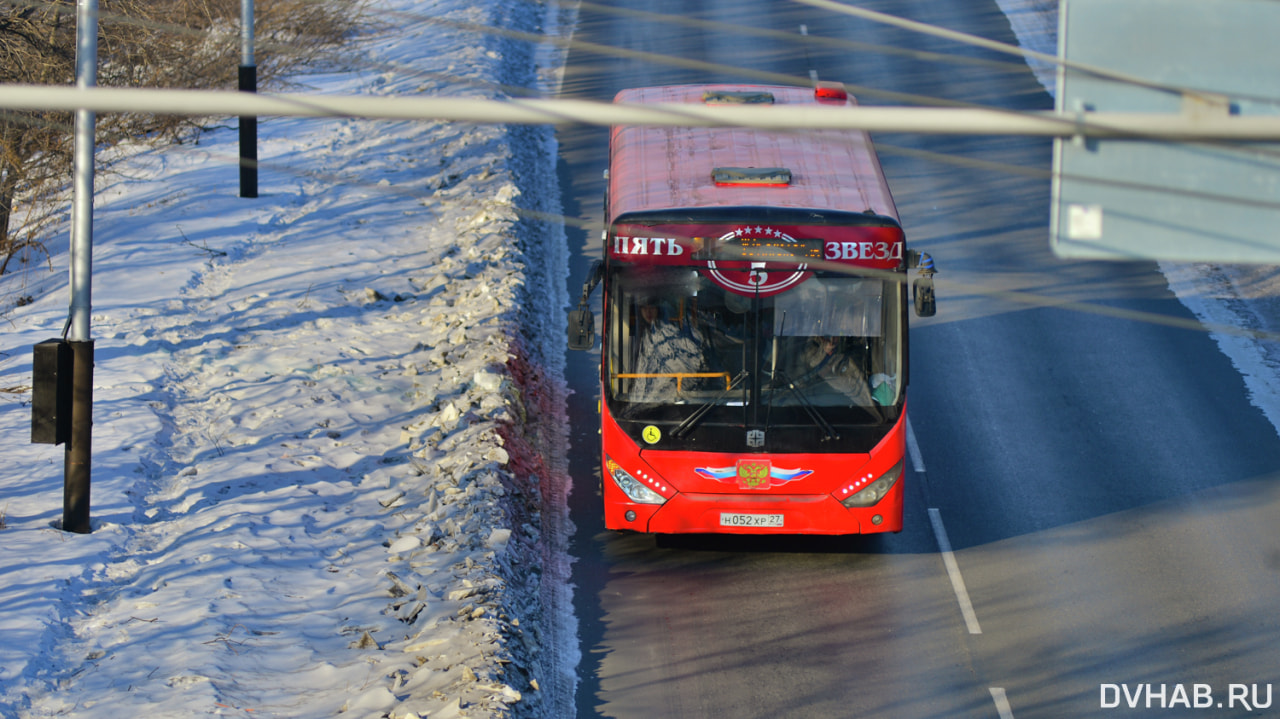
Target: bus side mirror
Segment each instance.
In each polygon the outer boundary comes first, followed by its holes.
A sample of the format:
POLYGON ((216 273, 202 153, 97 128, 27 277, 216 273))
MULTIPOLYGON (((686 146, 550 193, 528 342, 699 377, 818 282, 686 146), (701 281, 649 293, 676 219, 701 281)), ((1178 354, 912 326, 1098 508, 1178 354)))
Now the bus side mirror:
POLYGON ((928 277, 922 277, 913 282, 912 291, 916 316, 922 317, 933 317, 936 313, 936 302, 932 278, 928 277))
POLYGON ((595 343, 594 314, 588 309, 579 309, 568 312, 568 347, 572 350, 589 350, 593 348, 595 343))

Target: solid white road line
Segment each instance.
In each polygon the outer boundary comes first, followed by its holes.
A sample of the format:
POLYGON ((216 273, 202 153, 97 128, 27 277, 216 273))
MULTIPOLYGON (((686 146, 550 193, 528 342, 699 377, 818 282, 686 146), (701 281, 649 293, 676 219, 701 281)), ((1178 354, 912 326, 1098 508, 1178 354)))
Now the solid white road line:
POLYGON ((928 511, 937 541, 941 551, 942 558, 968 630, 969 634, 981 634, 982 632, 968 594, 938 509, 929 507, 928 511))
MULTIPOLYGON (((811 69, 808 71, 811 82, 818 83, 818 74, 815 69, 811 69)), ((799 27, 799 31, 802 36, 808 36, 808 30, 807 25, 801 24, 799 27)))
POLYGON ((906 445, 914 467, 917 473, 922 473, 926 472, 925 466, 922 456, 909 416, 906 418, 906 445))
POLYGON ((1014 719, 1012 711, 1005 692, 1005 688, 994 687, 990 687, 989 690, 998 712, 1000 719, 1014 719))

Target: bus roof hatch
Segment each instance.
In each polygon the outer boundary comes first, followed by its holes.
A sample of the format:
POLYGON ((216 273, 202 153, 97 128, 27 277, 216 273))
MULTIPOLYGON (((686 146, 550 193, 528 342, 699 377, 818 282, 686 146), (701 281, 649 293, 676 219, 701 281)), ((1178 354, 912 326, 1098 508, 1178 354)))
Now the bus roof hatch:
POLYGON ((771 92, 763 91, 740 91, 718 90, 708 90, 703 93, 702 97, 704 104, 773 104, 776 99, 771 92))
POLYGON ((713 170, 712 179, 717 186, 736 185, 748 185, 786 187, 790 185, 792 177, 790 169, 783 167, 758 168, 750 167, 718 167, 713 170))

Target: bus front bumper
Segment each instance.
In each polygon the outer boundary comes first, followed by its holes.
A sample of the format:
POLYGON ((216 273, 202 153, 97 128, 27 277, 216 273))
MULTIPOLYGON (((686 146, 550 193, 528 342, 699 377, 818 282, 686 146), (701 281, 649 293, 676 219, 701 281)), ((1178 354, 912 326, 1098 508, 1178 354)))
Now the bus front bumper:
POLYGON ((605 520, 607 528, 661 534, 707 533, 752 534, 814 534, 841 535, 898 532, 902 529, 903 483, 899 480, 881 501, 867 508, 847 508, 830 495, 768 495, 679 493, 661 505, 634 504, 629 502, 611 503, 607 508, 605 520))

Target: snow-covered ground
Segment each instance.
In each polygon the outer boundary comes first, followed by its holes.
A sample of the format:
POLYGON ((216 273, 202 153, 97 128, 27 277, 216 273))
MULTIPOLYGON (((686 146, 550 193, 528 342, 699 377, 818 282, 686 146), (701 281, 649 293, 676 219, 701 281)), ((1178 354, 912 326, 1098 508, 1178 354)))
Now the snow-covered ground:
MULTIPOLYGON (((260 127, 261 198, 239 199, 235 126, 203 135, 197 144, 133 152, 99 179, 95 218, 92 333, 96 341, 91 535, 61 533, 63 447, 30 444, 31 345, 62 333, 68 299, 65 248, 0 282, 6 329, 0 341, 0 428, 7 439, 0 470, 0 717, 241 716, 563 716, 571 714, 576 644, 567 584, 567 511, 542 513, 542 506, 565 508, 562 354, 565 248, 560 226, 522 218, 520 210, 555 213, 554 138, 548 129, 433 123, 265 119, 260 127)), ((332 70, 293 79, 311 90, 330 93, 498 95, 554 79, 559 58, 526 44, 443 27, 434 18, 538 32, 556 28, 539 4, 439 0, 373 0, 369 10, 385 29, 358 42, 332 70)))

